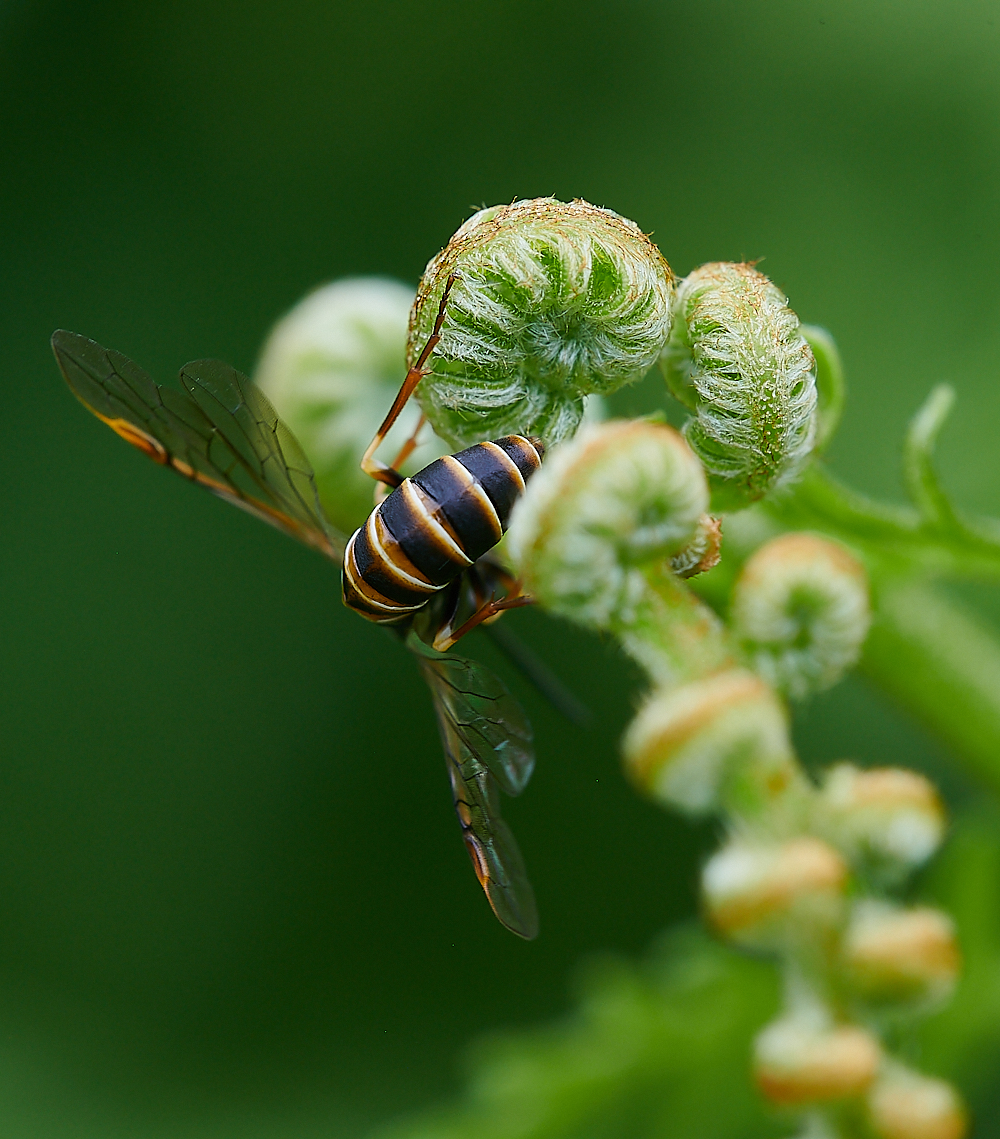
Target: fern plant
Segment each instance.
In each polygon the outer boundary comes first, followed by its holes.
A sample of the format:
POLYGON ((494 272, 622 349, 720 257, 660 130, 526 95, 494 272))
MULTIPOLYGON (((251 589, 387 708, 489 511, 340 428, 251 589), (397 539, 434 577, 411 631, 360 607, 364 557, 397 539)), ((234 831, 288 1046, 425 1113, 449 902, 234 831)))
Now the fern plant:
MULTIPOLYGON (((680 280, 638 225, 607 209, 544 197, 478 211, 428 265, 406 319, 407 290, 391 282, 339 282, 306 299, 271 335, 254 388, 215 365, 189 365, 186 397, 169 394, 99 345, 55 344, 75 391, 120 434, 155 458, 335 557, 343 541, 313 499, 311 459, 326 512, 340 527, 360 526, 371 507, 356 467, 392 389, 390 362, 405 348, 420 407, 400 457, 412 456, 424 420, 423 458, 510 434, 533 437, 546 461, 523 490, 496 556, 533 601, 558 617, 614 637, 645 672, 649 686, 621 744, 626 774, 637 790, 667 809, 719 819, 724 841, 702 870, 703 912, 718 942, 692 929, 673 934, 645 967, 610 966, 590 982, 580 1015, 568 1026, 498 1048, 480 1068, 470 1106, 402 1133, 444 1136, 464 1130, 507 1136, 674 1134, 687 1128, 721 1136, 796 1134, 813 1139, 963 1139, 969 1115, 944 1063, 926 1072, 912 1043, 953 996, 961 965, 954 917, 939 905, 913 902, 909 883, 940 846, 947 823, 935 786, 911 770, 836 764, 815 780, 800 761, 790 731, 789 706, 831 686, 856 664, 936 730, 975 773, 1000 788, 1000 647, 940 591, 940 580, 1000 576, 1000 521, 968 517, 952 504, 933 470, 933 448, 954 397, 937 387, 914 417, 903 450, 910 507, 874 502, 840 483, 821 462, 845 404, 843 370, 830 333, 802 325, 781 291, 751 264, 709 263, 680 280), (676 430, 664 415, 605 420, 601 401, 656 368, 683 421, 676 430), (259 392, 269 395, 306 452, 300 451, 259 392), (238 465, 263 492, 229 483, 238 465)), ((498 837, 495 850, 475 834, 483 888, 524 892, 516 849, 504 839, 487 768, 472 770, 464 712, 495 722, 441 671, 438 710, 464 829, 477 825, 459 785, 473 780, 498 837)), ((984 987, 983 1013, 953 1031, 956 1052, 995 1031, 996 985, 984 987)), ((448 658, 422 647, 425 668, 446 671, 448 658)), ((479 695, 493 710, 508 708, 500 688, 479 695)), ((983 863, 982 843, 961 856, 983 863)), ((997 966, 983 949, 976 968, 997 966)), ((968 916, 969 896, 951 899, 968 916)))

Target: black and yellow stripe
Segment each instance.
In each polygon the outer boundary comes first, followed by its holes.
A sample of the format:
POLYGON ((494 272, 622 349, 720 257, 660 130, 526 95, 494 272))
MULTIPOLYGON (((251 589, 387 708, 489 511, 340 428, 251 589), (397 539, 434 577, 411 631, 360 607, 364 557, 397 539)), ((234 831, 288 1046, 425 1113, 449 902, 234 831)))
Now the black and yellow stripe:
POLYGON ((394 623, 407 619, 497 543, 506 529, 514 503, 541 462, 544 447, 540 440, 513 435, 495 441, 478 444, 454 455, 438 459, 397 487, 373 512, 347 544, 343 568, 343 593, 346 606, 377 623, 394 623))

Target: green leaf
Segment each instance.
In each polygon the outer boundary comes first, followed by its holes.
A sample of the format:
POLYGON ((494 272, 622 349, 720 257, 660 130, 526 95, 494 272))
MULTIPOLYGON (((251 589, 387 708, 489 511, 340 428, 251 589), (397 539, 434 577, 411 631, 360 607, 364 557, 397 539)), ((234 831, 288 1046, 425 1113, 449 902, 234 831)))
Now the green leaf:
POLYGON ((767 1139, 789 1130, 767 1110, 751 1083, 749 1064, 751 1038, 775 1011, 778 1001, 777 976, 769 963, 744 957, 714 942, 700 930, 685 926, 671 932, 646 964, 637 966, 615 959, 591 965, 584 975, 579 1009, 564 1023, 478 1043, 474 1048, 466 1102, 402 1124, 381 1135, 381 1139, 604 1139, 767 1139))

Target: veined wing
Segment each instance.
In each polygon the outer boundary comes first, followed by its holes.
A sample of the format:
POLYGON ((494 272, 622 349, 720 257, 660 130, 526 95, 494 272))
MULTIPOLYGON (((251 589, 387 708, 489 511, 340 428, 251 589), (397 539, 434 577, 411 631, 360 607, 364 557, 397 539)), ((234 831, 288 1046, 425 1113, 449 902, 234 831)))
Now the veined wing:
POLYGON ((456 808, 466 844, 478 878, 498 919, 510 930, 529 940, 537 936, 538 922, 535 899, 518 845, 500 813, 499 786, 515 793, 523 789, 532 769, 531 732, 523 713, 500 680, 483 667, 457 655, 436 653, 411 632, 406 643, 418 657, 420 668, 431 691, 456 808))
POLYGON ((433 690, 436 702, 440 703, 449 721, 465 745, 490 772, 506 794, 513 796, 519 795, 528 783, 534 767, 533 733, 524 711, 499 678, 486 667, 452 652, 438 653, 420 639, 416 633, 411 633, 407 640, 408 647, 417 654, 425 671, 430 668, 434 676, 433 690))
POLYGON ((156 461, 338 561, 342 556, 344 540, 324 518, 319 502, 312 468, 295 438, 278 417, 267 398, 242 373, 216 360, 190 362, 181 372, 182 391, 162 386, 126 357, 80 335, 61 330, 52 335, 52 346, 59 366, 72 391, 88 409, 124 439, 156 461))

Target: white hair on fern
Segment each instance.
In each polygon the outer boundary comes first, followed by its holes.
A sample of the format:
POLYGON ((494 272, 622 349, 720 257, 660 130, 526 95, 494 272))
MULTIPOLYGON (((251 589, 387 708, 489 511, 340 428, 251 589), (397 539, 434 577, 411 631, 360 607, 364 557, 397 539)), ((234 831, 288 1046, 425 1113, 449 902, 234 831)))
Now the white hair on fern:
POLYGON ((822 537, 806 533, 788 533, 765 544, 746 562, 734 587, 730 613, 732 629, 750 663, 770 683, 796 700, 832 686, 857 661, 871 621, 867 574, 863 565, 842 546, 822 537))
POLYGON ((579 425, 586 395, 610 393, 642 376, 657 359, 670 331, 673 275, 659 251, 634 223, 609 210, 578 200, 568 203, 544 197, 482 210, 465 222, 425 271, 411 317, 408 351, 411 363, 427 341, 446 280, 456 274, 441 338, 418 390, 418 399, 436 431, 456 447, 512 432, 539 434, 550 445, 569 437, 579 425))
POLYGON ((609 422, 583 429, 574 440, 554 449, 515 508, 508 539, 508 550, 525 577, 526 587, 550 608, 591 627, 630 626, 636 604, 645 592, 644 567, 651 561, 665 559, 685 548, 695 535, 707 503, 707 489, 700 465, 678 434, 667 426, 638 420, 609 422))
POLYGON ((674 328, 661 360, 671 391, 696 413, 683 430, 711 477, 718 506, 731 509, 746 505, 796 478, 815 444, 817 395, 813 354, 783 293, 765 276, 748 264, 709 263, 693 271, 677 288, 674 328))

